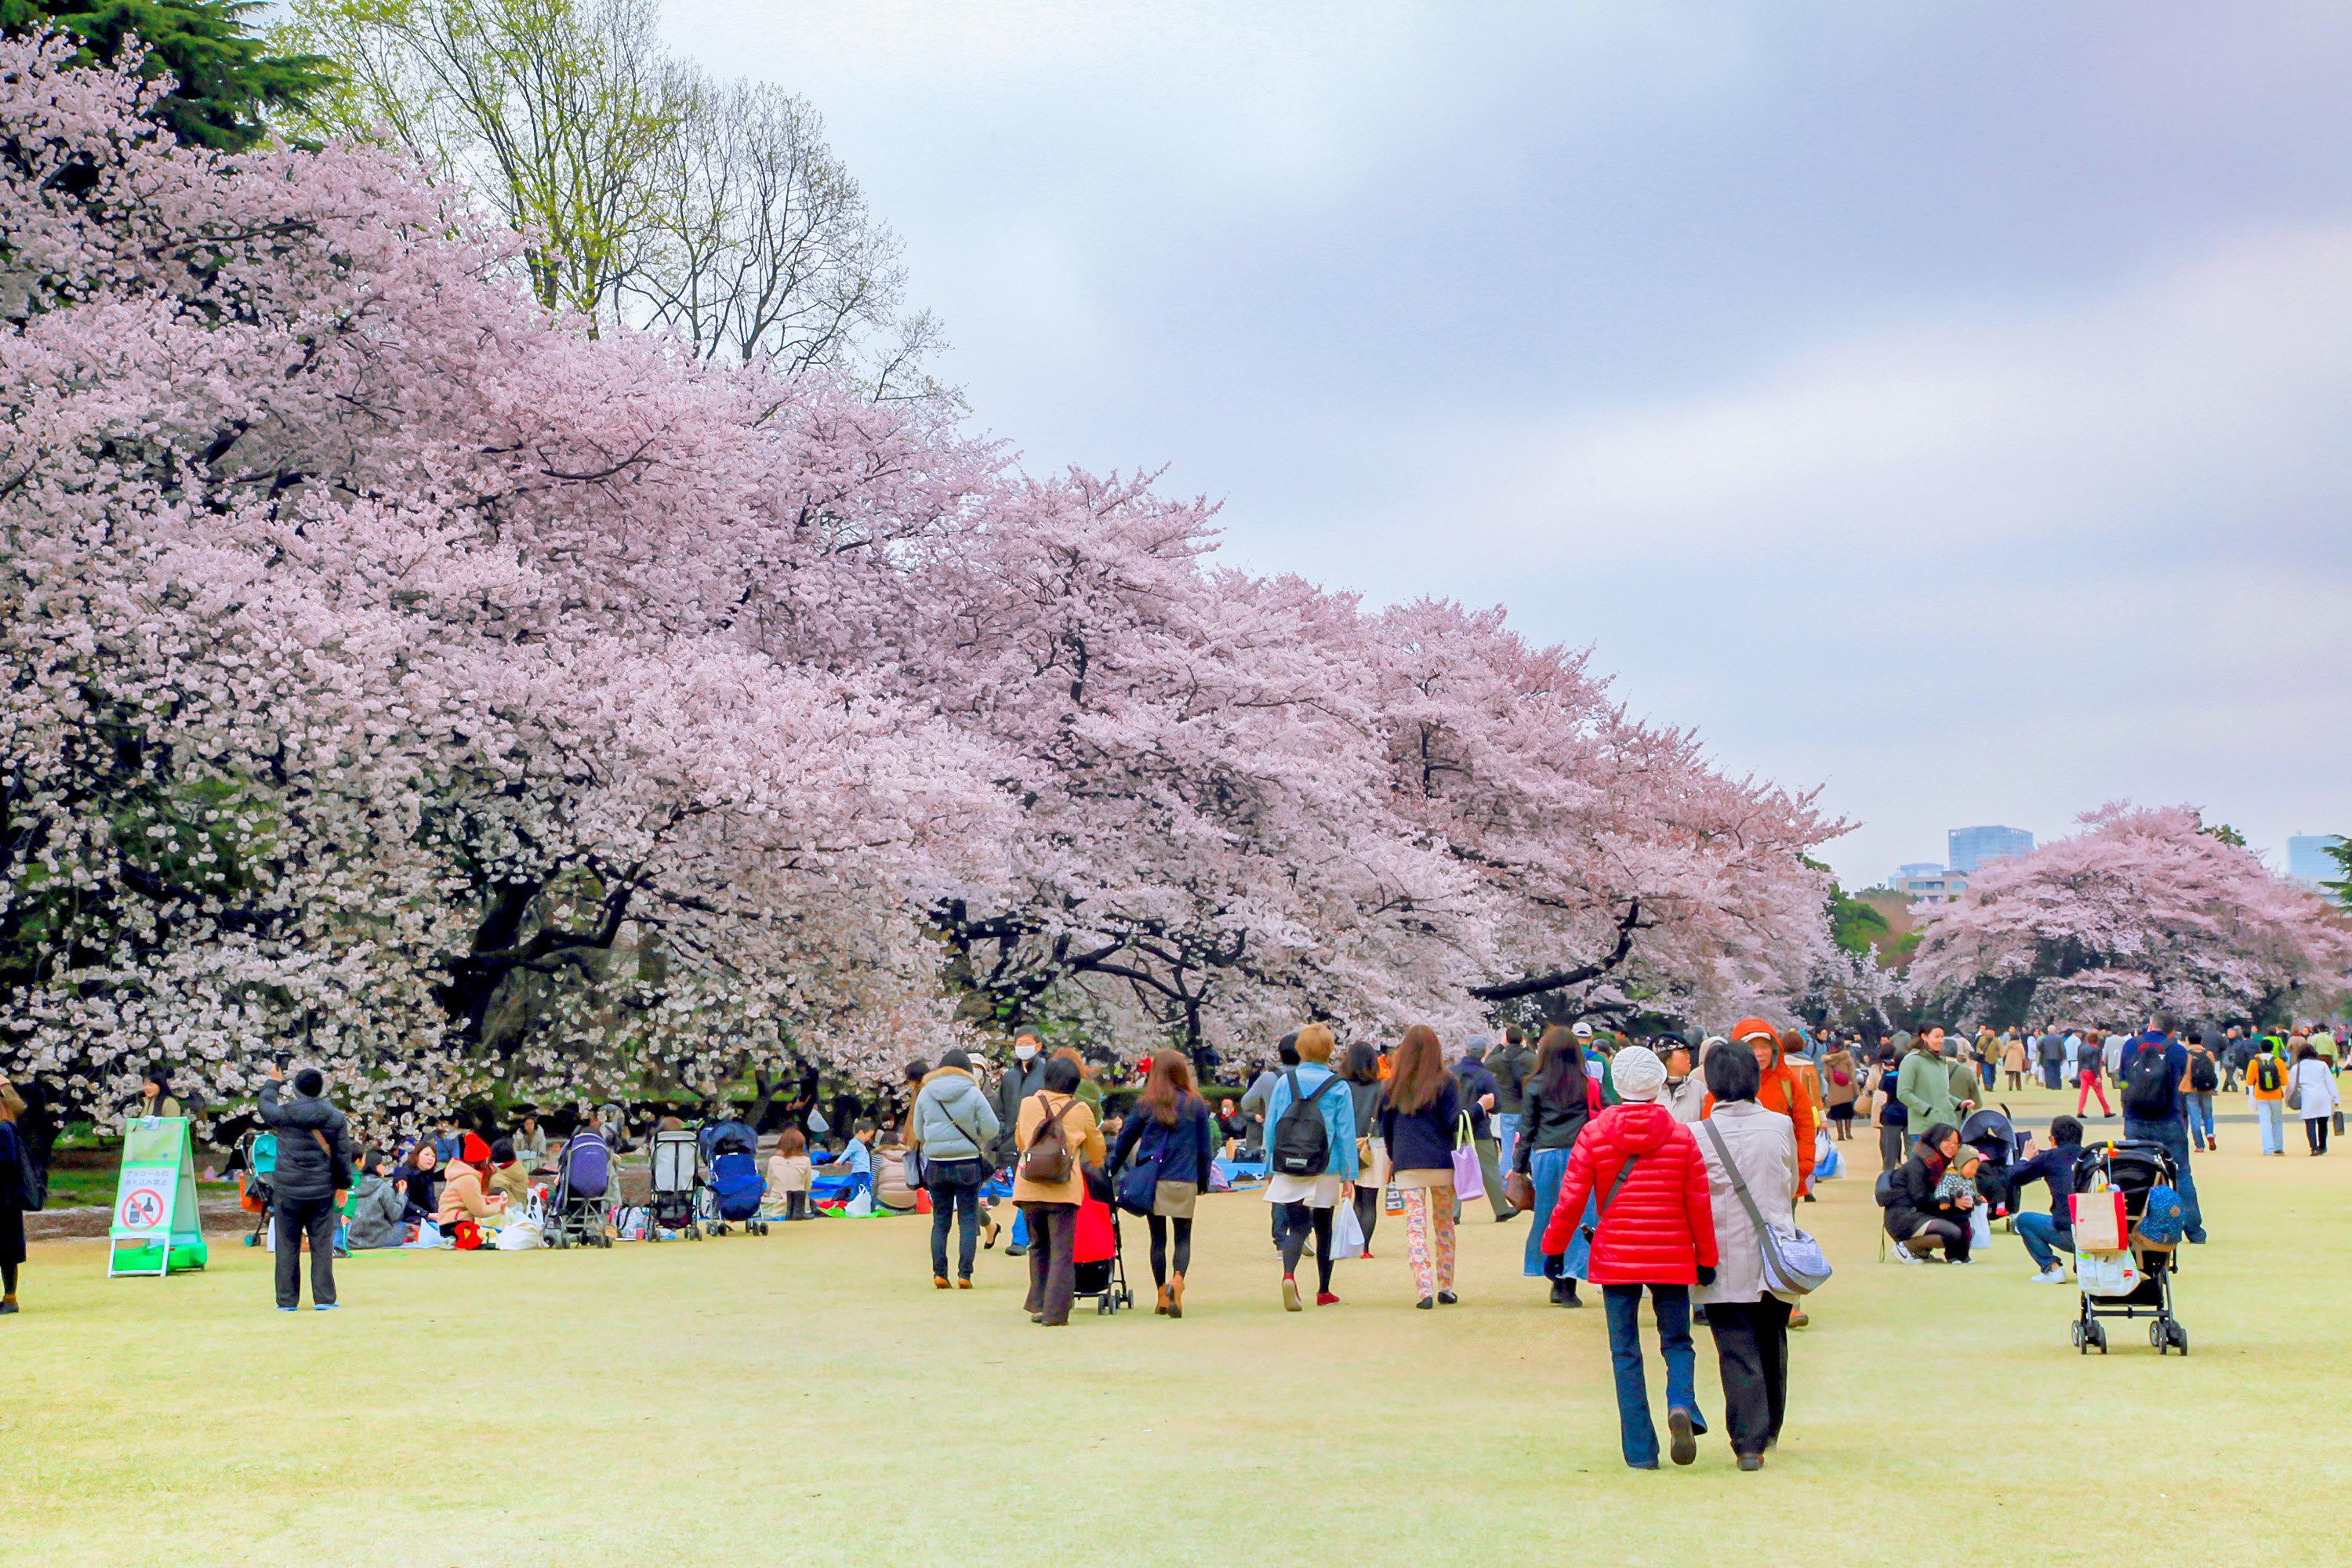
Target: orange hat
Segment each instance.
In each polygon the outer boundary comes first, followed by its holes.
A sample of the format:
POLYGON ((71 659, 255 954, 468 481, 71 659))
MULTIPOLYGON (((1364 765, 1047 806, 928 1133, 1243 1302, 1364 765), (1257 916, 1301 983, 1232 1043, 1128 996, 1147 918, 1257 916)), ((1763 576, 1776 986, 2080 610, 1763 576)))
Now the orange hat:
POLYGON ((1734 1042, 1745 1044, 1760 1036, 1778 1046, 1780 1037, 1779 1031, 1765 1019, 1751 1016, 1741 1020, 1732 1029, 1730 1037, 1734 1042))

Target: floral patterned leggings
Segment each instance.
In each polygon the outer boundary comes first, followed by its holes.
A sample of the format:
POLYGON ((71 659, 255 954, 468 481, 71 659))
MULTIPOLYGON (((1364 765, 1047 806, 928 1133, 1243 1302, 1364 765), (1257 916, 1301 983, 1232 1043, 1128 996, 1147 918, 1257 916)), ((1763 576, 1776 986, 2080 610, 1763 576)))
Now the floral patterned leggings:
POLYGON ((1456 1248, 1453 1191, 1450 1186, 1440 1188, 1402 1188, 1407 1236, 1408 1263, 1419 1295, 1426 1299, 1440 1290, 1451 1289, 1454 1283, 1456 1248))

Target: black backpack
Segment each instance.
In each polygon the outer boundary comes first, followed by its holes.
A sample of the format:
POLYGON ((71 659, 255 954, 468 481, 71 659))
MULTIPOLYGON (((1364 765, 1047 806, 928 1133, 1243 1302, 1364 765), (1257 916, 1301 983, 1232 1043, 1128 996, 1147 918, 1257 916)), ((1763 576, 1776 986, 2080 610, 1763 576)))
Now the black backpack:
POLYGON ((2193 1091, 2200 1093, 2215 1092, 2219 1086, 2219 1078, 2216 1067, 2210 1056, 2202 1052, 2192 1055, 2189 1075, 2189 1083, 2193 1091))
POLYGON ((2162 1045, 2151 1042, 2141 1045, 2124 1067, 2121 1098, 2125 1111, 2146 1119, 2159 1120, 2170 1116, 2175 1107, 2175 1080, 2168 1064, 2168 1053, 2162 1045))
POLYGON ((1280 1120, 1269 1150, 1270 1167, 1277 1174, 1311 1177, 1326 1174, 1329 1152, 1328 1134, 1317 1102, 1324 1092, 1339 1081, 1336 1074, 1328 1076, 1312 1094, 1302 1093, 1295 1068, 1285 1077, 1293 1100, 1280 1120))

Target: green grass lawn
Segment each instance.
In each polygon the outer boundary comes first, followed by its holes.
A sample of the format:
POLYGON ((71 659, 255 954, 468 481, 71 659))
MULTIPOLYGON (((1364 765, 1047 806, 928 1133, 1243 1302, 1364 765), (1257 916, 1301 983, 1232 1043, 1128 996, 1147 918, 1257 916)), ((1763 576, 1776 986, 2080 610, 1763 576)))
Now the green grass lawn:
MULTIPOLYGON (((2163 1360, 2119 1323, 2106 1359, 2069 1348, 2072 1290, 2030 1285, 2019 1244, 2005 1236, 1971 1268, 1879 1265, 1863 1142, 1857 1172, 1803 1211, 1840 1268, 1796 1342, 1788 1436, 1763 1473, 1738 1475, 1717 1436, 1693 1469, 1637 1475, 1620 1464, 1601 1315, 1553 1310, 1517 1271, 1524 1226, 1466 1225, 1460 1308, 1413 1311, 1398 1235, 1383 1229, 1373 1261, 1341 1266, 1342 1307, 1282 1314, 1262 1203, 1246 1194, 1206 1202, 1185 1321, 1152 1318, 1140 1225, 1127 1227, 1142 1312, 1041 1331, 1019 1312, 1019 1265, 985 1253, 977 1291, 934 1292, 919 1221, 822 1222, 688 1245, 568 1253, 363 1256, 341 1267, 344 1311, 287 1317, 269 1310, 268 1258, 224 1240, 203 1275, 107 1282, 98 1243, 37 1246, 19 1317, 0 1321, 9 1394, 0 1406, 0 1512, 12 1563, 499 1565, 675 1563, 1031 1563, 1056 1531, 1074 1538, 1062 1559, 1149 1563, 1858 1563, 2042 1560, 2296 1563, 2344 1561, 2345 1402, 2352 1360, 2335 1327, 2351 1276, 2343 1248, 2349 1154, 2260 1161, 2247 1123, 2230 1124, 2227 1152, 2198 1163, 2214 1243, 2190 1255, 2179 1294, 2194 1354, 2163 1360)), ((1711 1342, 1700 1331, 1701 1396, 1720 1425, 1711 1342)), ((2037 1126, 2056 1097, 2032 1090, 2008 1099, 2037 1126)))

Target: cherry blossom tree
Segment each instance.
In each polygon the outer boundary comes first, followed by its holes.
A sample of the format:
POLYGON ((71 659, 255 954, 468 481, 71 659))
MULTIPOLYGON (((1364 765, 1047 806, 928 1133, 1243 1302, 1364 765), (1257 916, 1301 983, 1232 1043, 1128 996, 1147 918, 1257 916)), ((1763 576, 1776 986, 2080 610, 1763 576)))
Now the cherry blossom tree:
POLYGON ((2352 931, 2319 898, 2271 873, 2252 852, 2205 831, 2191 807, 2142 808, 2117 802, 2083 816, 2081 832, 1976 872, 1961 900, 1921 913, 1922 936, 1906 984, 1921 1001, 1947 1012, 1979 1015, 1997 1024, 2096 1023, 2132 1026, 2160 1007, 2196 1016, 2272 1020, 2340 995, 2352 979, 2352 931))

